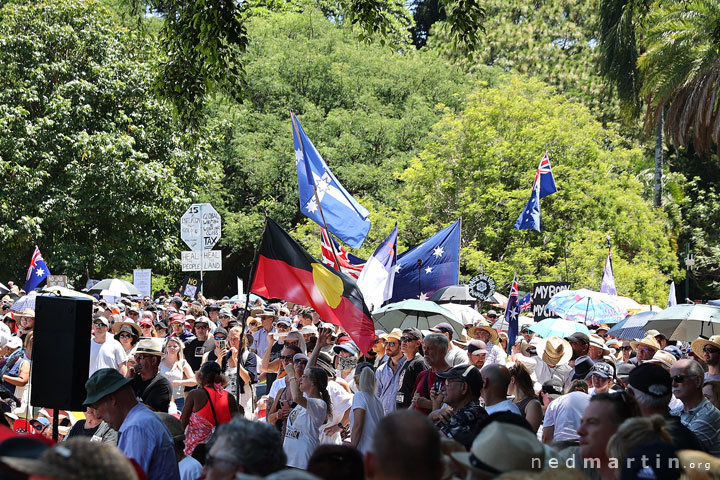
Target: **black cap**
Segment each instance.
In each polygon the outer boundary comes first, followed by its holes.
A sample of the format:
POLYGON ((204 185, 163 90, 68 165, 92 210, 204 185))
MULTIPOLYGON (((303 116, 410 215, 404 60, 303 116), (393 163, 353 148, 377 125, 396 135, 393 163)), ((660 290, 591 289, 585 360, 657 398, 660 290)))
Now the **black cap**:
POLYGON ((412 327, 411 328, 407 328, 402 331, 403 335, 407 335, 411 336, 416 340, 422 340, 422 334, 420 330, 416 328, 412 327))
POLYGON ((590 357, 586 356, 582 356, 575 360, 575 373, 572 378, 573 381, 579 379, 584 380, 588 374, 592 369, 594 365, 593 361, 590 357))
POLYGON ((551 395, 560 396, 563 392, 562 383, 560 379, 556 377, 552 377, 551 379, 543 383, 542 388, 542 392, 551 395))
POLYGON ((584 344, 587 345, 590 343, 589 338, 586 334, 579 332, 577 332, 565 338, 568 342, 573 343, 579 342, 584 344))
POLYGON ((672 380, 670 374, 661 365, 650 363, 643 363, 629 373, 628 379, 628 383, 635 389, 652 396, 659 398, 672 393, 672 380))
POLYGON ((671 444, 655 441, 656 442, 643 443, 632 450, 628 455, 626 461, 622 462, 621 473, 621 480, 649 479, 666 480, 675 480, 681 478, 682 471, 681 464, 676 452, 676 448, 671 444))
POLYGON ((446 372, 438 372, 436 377, 447 379, 461 379, 468 383, 470 387, 474 397, 479 397, 483 386, 483 379, 480 371, 474 365, 460 365, 455 367, 454 367, 446 372))

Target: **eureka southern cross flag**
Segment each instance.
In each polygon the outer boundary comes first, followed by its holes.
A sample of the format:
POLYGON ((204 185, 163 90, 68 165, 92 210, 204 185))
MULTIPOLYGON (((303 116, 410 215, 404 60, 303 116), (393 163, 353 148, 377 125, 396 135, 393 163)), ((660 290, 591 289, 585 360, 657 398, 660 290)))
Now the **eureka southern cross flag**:
POLYGON ((27 293, 29 293, 35 289, 50 273, 49 269, 45 263, 40 251, 36 245, 31 260, 30 265, 27 273, 26 280, 23 290, 27 293))
POLYGON ((361 205, 349 194, 332 173, 323 159, 303 130, 294 113, 291 111, 291 119, 299 193, 300 212, 322 227, 326 224, 329 232, 353 248, 361 247, 369 231, 371 224, 368 210, 361 205), (317 190, 317 199, 313 187, 317 190))
POLYGON ((343 327, 364 353, 371 349, 374 339, 374 326, 362 294, 353 279, 347 275, 329 267, 314 258, 272 219, 267 218, 250 291, 266 298, 274 298, 283 299, 294 303, 313 307, 323 320, 343 327))

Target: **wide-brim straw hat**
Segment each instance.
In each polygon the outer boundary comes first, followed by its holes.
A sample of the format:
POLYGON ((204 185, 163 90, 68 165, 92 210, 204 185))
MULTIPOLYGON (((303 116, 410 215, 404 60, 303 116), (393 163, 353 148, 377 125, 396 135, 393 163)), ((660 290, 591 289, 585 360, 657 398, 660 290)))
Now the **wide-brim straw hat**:
POLYGON ((490 334, 489 343, 497 344, 499 338, 498 334, 496 330, 489 326, 481 325, 476 325, 468 330, 469 335, 474 338, 477 331, 480 330, 486 331, 490 334))
POLYGON ((702 353, 703 348, 708 345, 712 346, 716 348, 720 349, 720 335, 714 335, 708 339, 698 338, 691 343, 691 346, 693 353, 700 357, 702 353))
POLYGON ((609 355, 613 352, 606 346, 603 338, 596 334, 591 334, 589 337, 590 346, 594 346, 602 349, 602 355, 609 355))
POLYGON ((654 336, 645 336, 644 338, 638 341, 634 341, 630 344, 634 351, 637 351, 638 346, 643 345, 651 348, 655 350, 662 350, 658 342, 654 336))
POLYGON ((126 320, 127 321, 115 322, 113 325, 112 330, 114 335, 117 335, 122 327, 126 325, 132 328, 136 333, 138 337, 142 337, 142 332, 140 326, 136 323, 132 321, 126 320))
POLYGON ((668 369, 672 367, 676 361, 676 357, 669 352, 662 350, 656 351, 651 359, 646 361, 648 363, 655 363, 660 365, 668 369))
POLYGON ((569 362, 572 357, 573 351, 569 342, 561 337, 551 336, 544 340, 542 346, 542 359, 546 364, 554 366, 566 364, 569 362))

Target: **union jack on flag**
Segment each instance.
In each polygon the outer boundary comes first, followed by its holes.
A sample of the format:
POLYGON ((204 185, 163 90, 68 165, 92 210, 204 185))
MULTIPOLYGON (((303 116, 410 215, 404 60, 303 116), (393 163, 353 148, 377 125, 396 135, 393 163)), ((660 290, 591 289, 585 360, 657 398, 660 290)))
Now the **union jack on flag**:
POLYGON ((539 185, 540 191, 540 198, 544 198, 546 196, 556 192, 557 190, 550 163, 548 154, 546 151, 538 166, 533 184, 533 190, 539 185))
POLYGON ((339 269, 335 261, 330 244, 331 239, 326 230, 321 227, 321 241, 322 259, 323 263, 343 272, 357 279, 360 274, 367 261, 348 253, 346 249, 342 247, 333 239, 332 240, 341 269, 339 269))
POLYGON ((49 269, 45 263, 39 248, 35 245, 35 249, 31 259, 30 265, 28 270, 24 287, 24 291, 28 293, 36 288, 50 273, 49 269))
POLYGON ((523 298, 519 300, 518 305, 519 312, 524 312, 530 310, 531 306, 531 295, 530 293, 526 294, 523 298))

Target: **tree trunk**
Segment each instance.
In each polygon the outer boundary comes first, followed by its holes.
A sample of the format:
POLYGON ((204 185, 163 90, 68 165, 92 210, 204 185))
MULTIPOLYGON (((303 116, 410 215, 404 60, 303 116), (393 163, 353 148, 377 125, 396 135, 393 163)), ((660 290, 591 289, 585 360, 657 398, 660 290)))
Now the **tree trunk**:
POLYGON ((662 206, 662 187, 663 165, 663 137, 664 115, 664 109, 658 116, 656 128, 655 157, 654 180, 654 206, 658 208, 662 206))

